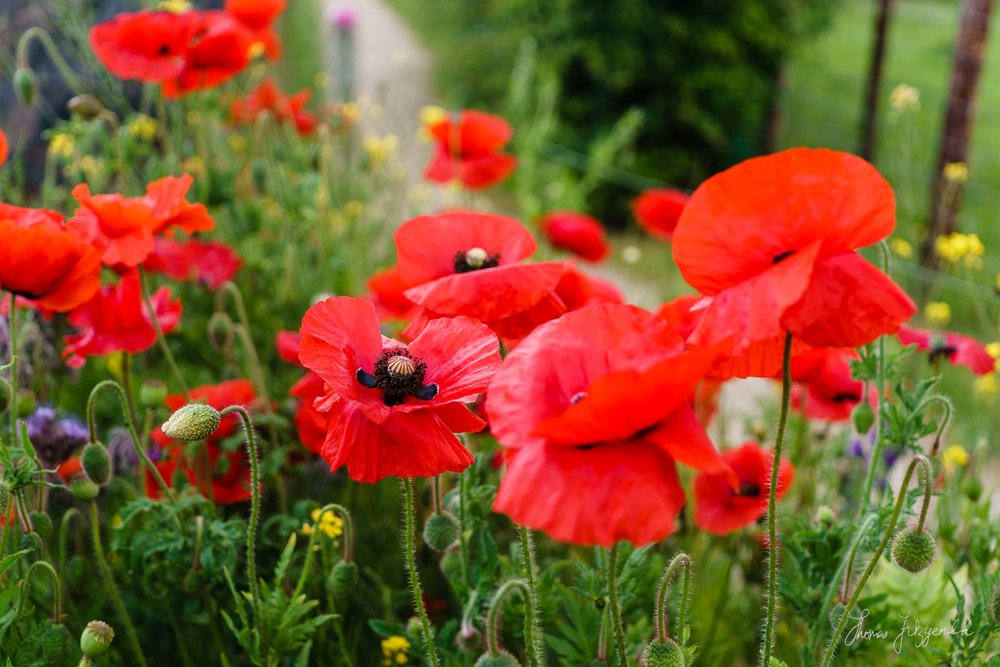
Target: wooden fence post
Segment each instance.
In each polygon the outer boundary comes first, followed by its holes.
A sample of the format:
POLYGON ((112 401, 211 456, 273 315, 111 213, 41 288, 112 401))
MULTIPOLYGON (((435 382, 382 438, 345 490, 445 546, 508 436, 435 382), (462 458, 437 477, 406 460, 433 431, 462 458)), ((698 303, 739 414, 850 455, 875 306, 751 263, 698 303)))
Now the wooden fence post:
POLYGON ((868 77, 859 150, 860 156, 869 161, 873 161, 875 153, 876 135, 880 95, 888 29, 892 10, 893 0, 878 0, 878 9, 868 77))

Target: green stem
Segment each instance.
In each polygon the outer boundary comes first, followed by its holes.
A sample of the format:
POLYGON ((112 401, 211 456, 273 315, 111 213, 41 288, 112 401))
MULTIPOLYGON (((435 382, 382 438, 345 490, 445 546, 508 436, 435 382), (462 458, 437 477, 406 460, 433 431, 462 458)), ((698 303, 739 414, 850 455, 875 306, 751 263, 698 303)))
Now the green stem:
POLYGON ((9 320, 10 370, 10 398, 8 406, 10 413, 10 438, 12 445, 18 443, 17 428, 17 416, 18 412, 17 403, 18 382, 17 369, 17 356, 16 299, 16 295, 11 293, 10 301, 9 320))
POLYGON ((529 590, 524 626, 524 632, 528 662, 533 667, 540 667, 543 663, 544 651, 540 618, 540 601, 538 591, 538 569, 535 561, 533 539, 531 532, 526 526, 518 524, 520 542, 522 575, 527 583, 529 590))
POLYGON ((659 583, 656 599, 656 607, 654 611, 655 629, 655 640, 665 640, 669 638, 668 607, 670 585, 679 568, 683 568, 682 595, 678 611, 678 636, 683 638, 689 592, 691 573, 693 562, 691 556, 681 551, 670 562, 664 570, 659 583))
POLYGON ((874 426, 875 430, 875 440, 858 508, 859 515, 868 506, 876 474, 882 455, 884 444, 882 436, 882 410, 885 397, 885 345, 884 336, 877 340, 877 363, 876 386, 878 395, 876 405, 874 426))
POLYGON ((915 412, 921 412, 932 403, 938 403, 944 406, 945 414, 938 429, 933 443, 931 449, 930 456, 934 456, 937 454, 944 431, 951 419, 953 412, 953 407, 951 401, 940 395, 933 395, 922 402, 915 412))
POLYGON ((907 495, 906 491, 914 471, 918 465, 923 467, 924 477, 923 502, 917 529, 922 531, 931 496, 931 481, 933 474, 930 462, 924 455, 918 454, 910 463, 904 476, 889 522, 877 547, 845 607, 844 611, 827 646, 826 653, 822 662, 822 667, 826 667, 830 665, 845 628, 851 612, 855 606, 866 583, 874 570, 893 535, 907 495))
POLYGON ((125 631, 126 640, 139 667, 148 667, 135 630, 121 597, 114 582, 112 572, 105 558, 101 540, 98 510, 96 502, 91 499, 90 503, 91 515, 91 533, 95 558, 105 584, 105 590, 112 603, 125 631))
POLYGON ((459 521, 460 531, 459 540, 461 575, 467 592, 472 590, 471 573, 469 561, 469 549, 466 534, 466 510, 468 499, 468 469, 459 474, 459 521))
POLYGON ((292 599, 297 598, 302 592, 312 564, 315 541, 320 530, 318 526, 327 511, 339 512, 343 515, 344 527, 344 545, 343 560, 347 561, 351 560, 353 545, 353 536, 351 530, 351 519, 349 511, 341 505, 332 503, 324 506, 320 509, 320 519, 315 522, 311 533, 304 563, 292 599))
POLYGON ((40 27, 34 26, 24 32, 18 42, 16 52, 16 67, 21 68, 27 68, 29 64, 27 56, 27 50, 32 40, 36 39, 42 43, 47 53, 68 86, 76 95, 86 92, 83 82, 62 56, 50 35, 40 27))
POLYGON ((167 342, 160 326, 156 312, 153 306, 147 284, 145 272, 141 264, 137 267, 140 281, 140 287, 144 303, 150 315, 150 321, 156 334, 157 340, 162 352, 176 379, 186 399, 190 402, 190 396, 188 387, 167 342))
POLYGON ((501 624, 502 616, 501 612, 503 600, 510 591, 516 589, 520 591, 526 606, 530 605, 531 590, 527 583, 522 580, 514 579, 506 582, 498 589, 491 600, 487 615, 486 636, 488 655, 497 656, 501 651, 499 639, 502 635, 501 624))
POLYGON ((405 560, 413 606, 418 614, 423 634, 423 638, 429 662, 434 667, 440 667, 440 663, 437 653, 434 634, 427 615, 422 595, 421 584, 416 562, 416 525, 414 492, 414 482, 410 478, 401 481, 401 490, 404 502, 405 560))
POLYGON ((60 579, 54 568, 47 561, 38 560, 29 567, 22 580, 21 591, 13 620, 16 622, 20 616, 24 600, 30 595, 33 574, 38 569, 43 569, 49 575, 52 592, 52 623, 59 624, 62 615, 61 588, 60 579))
POLYGON ((618 598, 617 583, 618 544, 616 542, 610 550, 608 561, 607 583, 609 592, 609 599, 616 644, 616 649, 621 661, 621 665, 628 666, 628 657, 625 642, 624 630, 622 622, 621 611, 618 598))

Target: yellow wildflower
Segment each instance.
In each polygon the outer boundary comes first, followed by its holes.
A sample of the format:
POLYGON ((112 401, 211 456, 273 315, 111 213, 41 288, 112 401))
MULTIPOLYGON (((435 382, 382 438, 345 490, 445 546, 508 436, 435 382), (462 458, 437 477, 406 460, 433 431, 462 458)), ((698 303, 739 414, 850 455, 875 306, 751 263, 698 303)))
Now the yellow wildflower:
POLYGON ((252 61, 262 56, 266 53, 266 44, 261 41, 256 41, 251 44, 248 50, 248 56, 252 61))
POLYGON ((360 108, 358 104, 353 102, 348 102, 340 106, 340 114, 346 124, 352 124, 358 122, 360 119, 360 108))
POLYGON ((308 537, 312 535, 314 531, 312 525, 308 524, 309 523, 304 523, 300 530, 301 534, 308 537))
POLYGON ((166 11, 177 14, 186 12, 192 9, 191 3, 187 0, 161 0, 158 5, 157 8, 162 11, 166 11))
POLYGON ((988 343, 985 347, 986 351, 994 358, 994 360, 1000 359, 1000 342, 993 341, 995 342, 988 343))
POLYGON ((343 534, 343 522, 341 518, 335 514, 332 510, 328 510, 320 516, 321 510, 318 508, 311 513, 311 518, 321 532, 325 533, 331 540, 343 534))
POLYGON ((907 260, 913 258, 913 247, 907 240, 900 237, 893 237, 890 242, 891 251, 899 257, 907 260))
POLYGON ((52 155, 66 159, 73 156, 75 144, 75 137, 70 133, 59 132, 52 135, 49 141, 48 152, 52 155))
POLYGON ((920 109, 920 99, 919 92, 916 88, 904 83, 896 86, 891 92, 889 98, 891 110, 898 115, 908 110, 916 111, 920 109))
POLYGON ((158 128, 156 120, 149 116, 144 114, 138 114, 131 119, 126 126, 126 131, 128 135, 134 139, 147 142, 152 141, 156 136, 158 128))
POLYGON ((88 181, 94 181, 102 177, 105 171, 105 165, 103 160, 90 155, 84 155, 79 162, 79 167, 84 174, 88 181))
POLYGON ((112 528, 118 529, 124 524, 123 520, 120 514, 116 514, 111 520, 111 524, 112 528))
POLYGON ((351 218, 359 218, 366 212, 366 206, 363 202, 355 200, 351 200, 344 205, 343 210, 345 215, 351 218))
POLYGON ((953 444, 945 449, 942 455, 942 461, 945 466, 950 469, 957 467, 963 467, 967 465, 969 461, 969 456, 967 451, 959 444, 953 444))
POLYGON ((989 375, 980 376, 975 379, 973 383, 974 393, 981 398, 995 396, 1000 390, 1000 381, 998 381, 996 374, 987 374, 989 375))
POLYGON ((985 247, 978 235, 974 234, 964 234, 957 232, 939 237, 935 240, 935 252, 941 258, 950 263, 956 263, 961 260, 968 266, 981 266, 981 259, 985 252, 985 247))
POLYGON ((951 183, 963 183, 967 181, 969 174, 969 170, 967 166, 964 162, 952 162, 944 165, 943 172, 946 180, 951 183))
POLYGON ((390 134, 383 137, 378 137, 374 135, 370 135, 364 138, 363 143, 363 147, 374 165, 380 165, 386 162, 394 156, 398 145, 398 138, 394 135, 390 134))
POLYGON ((943 302, 928 302, 924 310, 925 315, 932 324, 940 326, 946 325, 950 320, 951 316, 949 303, 943 302))
POLYGON ((425 127, 438 124, 447 117, 447 112, 444 108, 437 106, 426 106, 421 109, 419 117, 421 125, 425 126, 425 127))
POLYGON ((399 665, 403 665, 407 664, 408 660, 407 652, 410 648, 410 644, 406 638, 401 636, 391 636, 382 640, 381 645, 383 656, 382 664, 387 666, 395 664, 399 665))
POLYGON ((189 173, 196 177, 204 175, 205 171, 205 164, 203 159, 199 156, 192 156, 182 161, 181 166, 182 171, 189 173))

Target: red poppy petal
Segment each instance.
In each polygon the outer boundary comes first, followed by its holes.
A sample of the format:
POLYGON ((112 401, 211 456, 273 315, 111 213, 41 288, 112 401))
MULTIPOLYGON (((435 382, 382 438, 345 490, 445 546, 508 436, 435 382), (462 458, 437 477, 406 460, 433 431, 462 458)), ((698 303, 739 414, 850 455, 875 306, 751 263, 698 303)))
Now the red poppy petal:
POLYGON ((498 338, 490 329, 480 322, 464 317, 454 318, 442 318, 431 321, 422 332, 408 347, 409 351, 428 365, 424 383, 438 384, 439 392, 432 402, 443 403, 457 401, 472 402, 476 396, 484 392, 495 371, 501 363, 498 338))
POLYGON ((556 540, 575 544, 609 546, 621 539, 638 545, 659 541, 673 532, 677 515, 686 500, 672 460, 659 449, 641 441, 621 443, 608 443, 586 449, 545 445, 507 451, 508 470, 501 482, 494 509, 531 528, 541 530, 556 540))
POLYGON ((370 369, 382 351, 383 347, 376 313, 372 303, 364 299, 349 297, 335 297, 316 304, 307 311, 302 321, 299 357, 302 365, 317 373, 335 394, 348 398, 358 398, 360 387, 356 378, 357 369, 362 368, 370 369))
POLYGON ((782 315, 781 326, 809 345, 833 347, 857 347, 868 343, 885 334, 893 333, 916 312, 916 307, 903 290, 878 269, 853 251, 821 259, 814 268, 810 283, 801 300, 782 315))
POLYGON ((449 403, 433 408, 433 413, 443 421, 449 430, 455 433, 476 432, 482 431, 486 427, 486 422, 479 417, 465 405, 460 403, 449 403))
POLYGON ((279 357, 285 362, 301 365, 298 356, 301 343, 301 334, 293 331, 279 331, 275 338, 275 342, 279 357))
POLYGON ((735 486, 738 482, 735 475, 708 437, 690 405, 685 402, 672 412, 669 417, 643 438, 659 447, 676 461, 701 471, 720 473, 735 486))
POLYGON ((499 336, 504 339, 514 341, 525 337, 541 324, 556 319, 566 312, 567 308, 560 297, 555 292, 544 296, 539 302, 527 309, 500 320, 488 321, 487 325, 499 336))

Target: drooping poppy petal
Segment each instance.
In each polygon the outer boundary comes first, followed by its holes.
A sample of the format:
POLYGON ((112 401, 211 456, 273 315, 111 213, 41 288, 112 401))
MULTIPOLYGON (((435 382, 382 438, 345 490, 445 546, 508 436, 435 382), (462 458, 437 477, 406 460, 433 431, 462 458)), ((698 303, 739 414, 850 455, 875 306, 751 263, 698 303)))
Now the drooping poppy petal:
POLYGON ((666 188, 652 188, 645 191, 632 202, 632 210, 635 217, 643 229, 652 236, 667 241, 671 240, 678 221, 689 199, 689 194, 679 190, 666 188))
POLYGON ((279 331, 276 335, 275 344, 279 357, 286 362, 301 365, 298 356, 301 343, 301 333, 290 331, 279 331))
POLYGON ((193 177, 187 174, 177 177, 165 177, 149 183, 146 188, 145 200, 150 206, 155 225, 154 234, 176 227, 189 234, 214 229, 215 225, 204 204, 187 202, 186 196, 193 183, 193 177))
POLYGON ((281 56, 281 45, 272 25, 278 17, 286 8, 287 0, 226 0, 224 7, 225 12, 232 16, 251 33, 252 42, 262 44, 269 59, 276 60, 281 56))
POLYGON ((543 216, 539 224, 541 231, 553 246, 565 249, 588 261, 597 262, 605 258, 610 251, 604 227, 600 222, 590 216, 570 211, 553 211, 543 216))
POLYGON ((121 79, 135 79, 148 83, 162 82, 178 75, 184 67, 184 58, 190 41, 198 27, 199 20, 195 12, 176 13, 165 11, 147 11, 120 13, 108 21, 92 26, 89 35, 89 43, 99 61, 112 73, 121 79))
POLYGON ((70 192, 80 205, 68 226, 84 235, 101 253, 101 261, 108 266, 136 267, 146 259, 154 248, 155 221, 150 206, 140 198, 127 198, 119 194, 91 194, 88 184, 79 184, 70 192))
POLYGON ((328 414, 315 408, 315 401, 327 392, 325 384, 319 376, 310 371, 289 389, 289 394, 299 399, 299 404, 294 419, 299 440, 309 450, 315 454, 321 454, 328 427, 328 414))
POLYGON ((966 366, 978 375, 985 375, 995 371, 997 364, 996 360, 989 354, 984 345, 975 339, 959 333, 930 331, 907 326, 902 326, 897 334, 902 345, 916 345, 917 349, 928 352, 931 360, 942 357, 947 358, 952 364, 966 366))
POLYGON ((516 157, 503 153, 490 153, 463 157, 458 159, 440 146, 434 154, 424 173, 426 179, 434 182, 447 183, 457 180, 470 189, 483 189, 503 181, 513 172, 517 165, 516 157))
POLYGON ((211 289, 219 289, 224 283, 233 279, 241 267, 243 261, 230 246, 218 241, 203 241, 199 239, 190 239, 182 241, 157 236, 154 241, 154 252, 143 262, 143 266, 149 273, 160 272, 176 280, 197 280, 211 289))
POLYGON ((254 38, 241 24, 224 12, 216 11, 199 12, 200 23, 185 54, 182 69, 174 76, 163 81, 162 94, 169 99, 178 97, 193 91, 212 88, 229 80, 245 69, 250 61, 250 51, 254 38))

